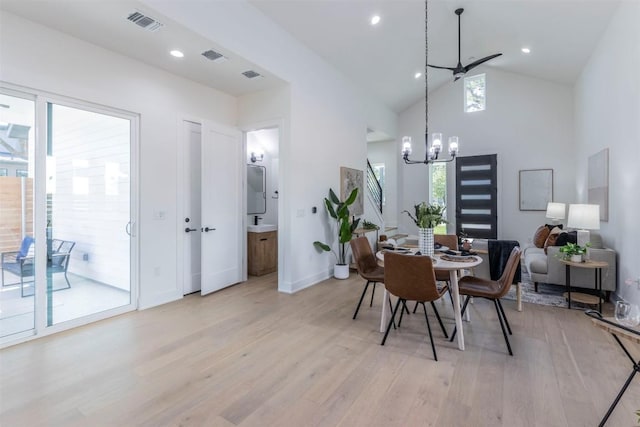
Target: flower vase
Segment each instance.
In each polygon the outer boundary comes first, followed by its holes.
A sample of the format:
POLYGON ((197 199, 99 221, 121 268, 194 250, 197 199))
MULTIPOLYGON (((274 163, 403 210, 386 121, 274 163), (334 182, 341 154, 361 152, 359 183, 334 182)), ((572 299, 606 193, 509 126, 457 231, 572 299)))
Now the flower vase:
POLYGON ((419 249, 422 255, 426 255, 433 256, 434 254, 434 228, 419 228, 419 249))

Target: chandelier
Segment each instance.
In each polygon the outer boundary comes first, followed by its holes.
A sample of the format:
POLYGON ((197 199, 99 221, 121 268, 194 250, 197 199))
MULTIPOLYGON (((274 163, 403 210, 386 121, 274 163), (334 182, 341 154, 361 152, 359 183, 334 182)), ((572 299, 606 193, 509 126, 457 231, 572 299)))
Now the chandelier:
POLYGON ((427 34, 428 24, 427 26, 428 17, 427 8, 428 2, 425 0, 425 70, 424 74, 425 84, 425 160, 412 160, 408 157, 411 155, 411 136, 404 136, 402 139, 402 158, 406 164, 426 164, 440 162, 449 162, 453 161, 458 153, 459 148, 457 136, 450 136, 448 142, 448 152, 450 157, 447 159, 438 159, 443 147, 443 138, 442 133, 433 133, 430 147, 429 144, 428 119, 428 38, 427 34))

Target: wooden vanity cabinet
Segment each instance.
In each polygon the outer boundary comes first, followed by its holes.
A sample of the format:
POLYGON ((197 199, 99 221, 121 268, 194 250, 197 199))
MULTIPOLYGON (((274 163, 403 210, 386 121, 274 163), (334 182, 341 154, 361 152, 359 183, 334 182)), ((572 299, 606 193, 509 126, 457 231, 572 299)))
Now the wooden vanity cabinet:
POLYGON ((248 275, 259 276, 277 271, 278 256, 277 251, 278 246, 277 241, 277 231, 272 231, 268 232, 248 232, 248 275))

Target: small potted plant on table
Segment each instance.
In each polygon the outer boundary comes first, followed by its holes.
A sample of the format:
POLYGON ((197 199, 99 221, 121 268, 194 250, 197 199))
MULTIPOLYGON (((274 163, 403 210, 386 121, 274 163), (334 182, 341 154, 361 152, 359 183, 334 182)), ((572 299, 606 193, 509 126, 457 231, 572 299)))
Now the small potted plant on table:
POLYGON ((590 245, 588 243, 583 247, 575 243, 568 243, 561 247, 560 246, 559 252, 563 254, 563 259, 573 262, 579 263, 583 261, 583 255, 587 253, 587 249, 590 245))

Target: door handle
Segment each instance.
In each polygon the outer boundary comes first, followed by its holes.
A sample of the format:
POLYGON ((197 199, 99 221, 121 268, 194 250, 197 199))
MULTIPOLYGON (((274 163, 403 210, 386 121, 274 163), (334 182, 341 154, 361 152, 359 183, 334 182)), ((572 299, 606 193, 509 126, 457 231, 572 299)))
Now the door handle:
POLYGON ((204 232, 214 231, 217 229, 213 228, 205 227, 204 230, 204 232))
POLYGON ((187 227, 183 230, 187 233, 194 231, 197 231, 197 229, 195 228, 192 229, 192 228, 187 227))

